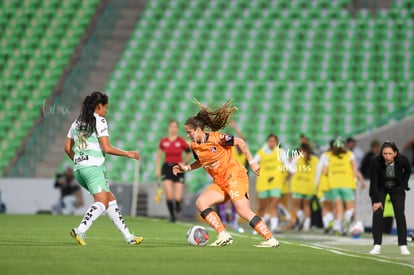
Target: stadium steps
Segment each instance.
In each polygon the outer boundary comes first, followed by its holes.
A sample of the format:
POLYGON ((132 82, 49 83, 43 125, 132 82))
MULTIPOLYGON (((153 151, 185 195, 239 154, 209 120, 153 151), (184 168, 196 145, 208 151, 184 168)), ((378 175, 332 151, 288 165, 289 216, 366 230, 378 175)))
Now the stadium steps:
MULTIPOLYGON (((88 80, 82 90, 80 96, 76 100, 80 103, 84 97, 94 91, 104 90, 103 89, 120 56, 124 49, 126 43, 129 39, 142 10, 145 5, 145 0, 128 0, 127 4, 122 6, 115 26, 110 33, 105 30, 106 26, 98 26, 96 32, 101 32, 100 36, 107 41, 102 49, 95 49, 100 51, 98 62, 89 68, 90 72, 88 80)), ((80 104, 75 104, 75 108, 71 112, 68 119, 58 131, 56 138, 50 145, 48 155, 51 156, 39 163, 36 170, 36 177, 48 177, 53 176, 56 172, 56 163, 63 163, 61 162, 68 159, 63 151, 66 136, 68 129, 73 121, 78 116, 80 109, 80 104)))

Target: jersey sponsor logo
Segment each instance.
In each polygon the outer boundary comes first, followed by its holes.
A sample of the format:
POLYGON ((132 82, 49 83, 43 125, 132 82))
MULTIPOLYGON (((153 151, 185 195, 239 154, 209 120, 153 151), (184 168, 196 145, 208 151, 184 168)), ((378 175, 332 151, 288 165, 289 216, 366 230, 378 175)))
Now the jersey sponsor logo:
POLYGON ((227 141, 230 141, 232 138, 233 137, 225 134, 220 134, 220 139, 227 141))
POLYGON ((102 123, 106 123, 106 121, 103 117, 101 120, 102 123))
POLYGON ((107 130, 107 128, 103 128, 102 130, 101 128, 101 133, 102 133, 107 130))
POLYGON ((74 158, 74 163, 77 164, 81 162, 89 159, 88 155, 86 155, 82 153, 81 152, 79 156, 74 158))
POLYGON ((169 147, 170 146, 170 142, 164 142, 163 145, 163 147, 169 147))

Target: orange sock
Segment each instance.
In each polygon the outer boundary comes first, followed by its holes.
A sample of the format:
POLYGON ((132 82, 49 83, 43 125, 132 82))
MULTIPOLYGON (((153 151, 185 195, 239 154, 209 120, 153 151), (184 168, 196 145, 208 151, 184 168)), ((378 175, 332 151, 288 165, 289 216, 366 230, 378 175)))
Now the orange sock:
POLYGON ((201 215, 206 222, 218 233, 224 232, 225 228, 220 219, 218 215, 213 209, 209 208, 201 212, 201 215))
POLYGON ((273 237, 272 233, 262 219, 256 215, 252 219, 249 223, 251 227, 255 230, 266 240, 267 240, 273 237))

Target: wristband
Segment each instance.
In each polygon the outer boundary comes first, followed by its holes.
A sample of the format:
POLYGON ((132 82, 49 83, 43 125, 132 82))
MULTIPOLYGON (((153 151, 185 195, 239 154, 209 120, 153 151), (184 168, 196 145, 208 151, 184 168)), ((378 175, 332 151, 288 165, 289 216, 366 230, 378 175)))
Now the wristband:
POLYGON ((185 165, 185 171, 190 171, 191 169, 191 165, 187 165, 186 167, 185 165))
POLYGON ((249 163, 250 165, 254 163, 256 163, 254 159, 250 160, 249 163))

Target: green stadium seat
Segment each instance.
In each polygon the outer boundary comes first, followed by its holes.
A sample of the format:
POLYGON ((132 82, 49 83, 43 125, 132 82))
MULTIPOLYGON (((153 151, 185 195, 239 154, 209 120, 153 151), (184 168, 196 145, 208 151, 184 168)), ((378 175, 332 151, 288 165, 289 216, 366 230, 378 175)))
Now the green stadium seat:
MULTIPOLYGON (((366 10, 356 12, 355 17, 344 8, 350 0, 298 1, 247 1, 214 1, 203 3, 183 0, 166 2, 153 0, 148 2, 131 38, 106 87, 116 104, 112 105, 109 120, 114 122, 114 137, 124 145, 133 145, 134 139, 140 139, 145 146, 141 156, 153 164, 154 141, 165 134, 166 121, 171 118, 179 119, 181 123, 198 109, 189 100, 194 97, 205 103, 220 102, 231 97, 240 108, 236 118, 243 122, 240 127, 254 150, 259 148, 269 132, 277 132, 287 139, 284 143, 296 142, 298 129, 309 134, 317 140, 325 140, 335 135, 344 135, 367 126, 386 111, 396 110, 405 104, 403 99, 410 91, 408 82, 414 73, 414 62, 407 61, 414 42, 414 28, 411 19, 411 7, 402 2, 395 3, 390 10, 381 10, 374 15, 366 10), (121 110, 131 107, 134 102, 139 102, 139 112, 126 114, 121 110), (120 133, 132 128, 139 133, 124 135, 120 133)), ((124 167, 121 160, 113 159, 114 181, 132 181, 131 167, 124 167)), ((143 175, 145 181, 153 180, 153 171, 146 171, 143 175)), ((207 181, 204 175, 192 176, 191 181, 207 181)), ((71 53, 58 52, 63 57, 71 53)))
POLYGON ((0 83, 5 92, 4 104, 0 111, 5 120, 4 129, 13 129, 8 136, 4 135, 0 140, 0 144, 7 144, 9 154, 3 154, 3 161, 0 165, 1 171, 7 165, 14 156, 15 150, 19 149, 22 141, 27 135, 34 122, 41 114, 40 110, 44 99, 50 95, 70 57, 94 10, 98 2, 94 0, 85 2, 83 6, 78 5, 80 1, 35 0, 5 1, 0 4, 0 24, 2 31, 0 35, 0 42, 2 49, 1 58, 7 58, 8 62, 2 62, 1 68, 0 83), (68 17, 77 23, 73 24, 68 28, 68 17))

